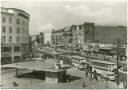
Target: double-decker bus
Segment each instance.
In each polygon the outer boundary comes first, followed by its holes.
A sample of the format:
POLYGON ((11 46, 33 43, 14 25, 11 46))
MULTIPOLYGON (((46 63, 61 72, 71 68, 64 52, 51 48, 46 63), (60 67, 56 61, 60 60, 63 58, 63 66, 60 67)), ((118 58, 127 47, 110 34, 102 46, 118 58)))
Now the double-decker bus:
POLYGON ((86 57, 75 56, 73 56, 71 57, 72 61, 72 65, 78 69, 83 70, 87 68, 87 64, 89 64, 89 62, 86 62, 88 61, 84 58, 86 57))
POLYGON ((107 61, 99 60, 90 60, 90 63, 92 67, 92 72, 97 71, 95 72, 105 78, 109 78, 111 80, 115 80, 116 74, 115 75, 115 71, 117 68, 117 64, 114 62, 107 61))
POLYGON ((123 82, 123 87, 126 88, 127 88, 127 66, 123 66, 125 67, 121 67, 119 70, 119 82, 123 82))

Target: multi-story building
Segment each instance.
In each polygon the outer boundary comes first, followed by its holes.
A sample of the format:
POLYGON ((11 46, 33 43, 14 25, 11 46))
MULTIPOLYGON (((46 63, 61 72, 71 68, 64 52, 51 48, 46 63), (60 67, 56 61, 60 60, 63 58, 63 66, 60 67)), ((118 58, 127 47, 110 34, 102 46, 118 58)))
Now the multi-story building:
POLYGON ((69 26, 59 30, 53 30, 52 33, 52 42, 54 41, 56 43, 61 42, 65 43, 70 44, 75 47, 78 46, 78 47, 80 46, 84 47, 87 43, 93 43, 93 42, 105 44, 117 44, 117 40, 119 39, 121 40, 121 44, 126 44, 127 42, 127 28, 123 26, 95 26, 95 24, 90 22, 84 22, 84 24, 79 25, 75 25, 69 26))
POLYGON ((29 45, 29 27, 30 15, 24 11, 19 9, 13 8, 6 8, 2 7, 1 10, 1 51, 2 49, 1 54, 2 52, 1 62, 4 63, 15 62, 19 61, 24 60, 26 56, 24 56, 28 53, 29 53, 28 47, 29 45))
POLYGON ((73 25, 73 31, 72 29, 73 37, 73 43, 72 44, 76 46, 76 45, 79 46, 84 46, 87 42, 92 41, 92 43, 95 39, 95 35, 94 37, 95 33, 94 35, 95 31, 95 24, 94 23, 86 22, 84 24, 78 25, 73 25))
POLYGON ((97 42, 105 44, 117 44, 117 40, 119 40, 120 39, 122 44, 126 44, 127 42, 127 27, 123 26, 95 26, 95 42, 97 42))
POLYGON ((53 30, 52 33, 52 38, 51 36, 52 40, 52 44, 53 42, 57 43, 61 43, 60 42, 67 45, 67 44, 75 47, 78 46, 82 46, 88 41, 94 41, 95 37, 94 34, 95 36, 94 32, 95 34, 94 28, 95 30, 95 24, 93 23, 85 22, 85 23, 80 25, 76 25, 68 26, 62 29, 58 30, 53 30))
POLYGON ((52 30, 51 41, 53 44, 59 44, 63 43, 63 39, 64 29, 65 28, 57 30, 52 30))

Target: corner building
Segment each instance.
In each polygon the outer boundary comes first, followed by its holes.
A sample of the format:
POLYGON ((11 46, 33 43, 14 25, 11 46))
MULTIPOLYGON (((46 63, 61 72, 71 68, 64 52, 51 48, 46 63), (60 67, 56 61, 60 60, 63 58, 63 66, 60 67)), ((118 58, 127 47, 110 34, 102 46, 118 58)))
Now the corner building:
POLYGON ((25 60, 26 56, 29 52, 28 48, 29 44, 29 27, 30 15, 24 11, 19 9, 13 8, 6 8, 2 7, 1 10, 1 63, 3 64, 25 60))

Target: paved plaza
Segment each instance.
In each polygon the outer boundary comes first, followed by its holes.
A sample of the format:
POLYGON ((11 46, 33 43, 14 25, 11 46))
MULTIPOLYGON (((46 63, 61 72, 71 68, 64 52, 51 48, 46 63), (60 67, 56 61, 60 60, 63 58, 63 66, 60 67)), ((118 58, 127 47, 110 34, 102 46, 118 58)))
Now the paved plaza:
MULTIPOLYGON (((71 69, 67 69, 67 73, 70 74, 71 77, 71 81, 70 82, 62 83, 55 84, 51 83, 47 83, 42 80, 34 78, 26 78, 28 77, 16 78, 15 75, 15 70, 12 69, 8 70, 2 70, 1 81, 2 82, 0 87, 3 89, 84 89, 84 88, 87 89, 94 89, 92 88, 99 89, 105 89, 107 88, 107 84, 104 80, 102 81, 99 77, 99 80, 98 81, 94 80, 90 81, 88 77, 85 77, 85 72, 83 71, 79 71, 78 69, 74 68, 69 68, 71 69), (13 82, 15 82, 19 85, 17 86, 13 86, 13 82), (83 82, 85 83, 85 87, 83 88, 83 82)), ((108 84, 108 88, 111 89, 116 89, 117 87, 116 83, 109 81, 108 84)), ((22 74, 24 72, 30 72, 30 70, 22 70, 22 74)))

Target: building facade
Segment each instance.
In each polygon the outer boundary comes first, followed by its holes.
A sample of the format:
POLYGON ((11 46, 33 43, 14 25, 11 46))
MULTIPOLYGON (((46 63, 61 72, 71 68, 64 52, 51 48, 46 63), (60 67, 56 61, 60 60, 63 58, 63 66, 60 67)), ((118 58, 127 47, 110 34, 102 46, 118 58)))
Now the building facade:
POLYGON ((74 25, 68 26, 62 29, 58 30, 54 30, 52 31, 52 35, 51 40, 52 38, 52 44, 53 42, 55 43, 59 43, 68 44, 74 47, 78 46, 83 47, 89 43, 94 43, 111 44, 117 44, 117 40, 120 39, 122 44, 125 44, 126 46, 127 40, 127 28, 123 26, 95 26, 95 23, 89 22, 84 22, 84 24, 78 25, 74 25))
POLYGON ((54 30, 52 31, 52 35, 51 40, 53 44, 53 42, 58 43, 62 43, 67 45, 67 44, 74 47, 79 46, 83 46, 86 42, 90 41, 94 41, 95 37, 94 35, 95 31, 94 32, 95 28, 95 24, 94 23, 86 22, 84 24, 78 25, 74 25, 68 26, 62 29, 58 30, 54 30))
POLYGON ((24 11, 19 9, 13 8, 6 8, 2 7, 1 10, 1 21, 2 19, 1 24, 1 54, 2 52, 1 62, 4 63, 17 62, 25 59, 26 56, 24 56, 28 53, 29 53, 28 47, 29 45, 29 27, 30 15, 24 11))
POLYGON ((123 26, 96 26, 95 29, 95 42, 106 44, 117 44, 117 40, 120 39, 122 44, 126 44, 127 42, 127 27, 123 26))
POLYGON ((78 25, 73 25, 73 32, 72 30, 73 36, 73 43, 72 44, 76 46, 84 46, 87 42, 92 41, 92 43, 95 39, 95 35, 94 37, 95 33, 94 35, 95 31, 95 24, 93 23, 88 22, 84 22, 84 24, 78 25))
POLYGON ((65 28, 57 30, 52 30, 51 41, 53 44, 59 44, 63 43, 63 39, 64 29, 65 28))

